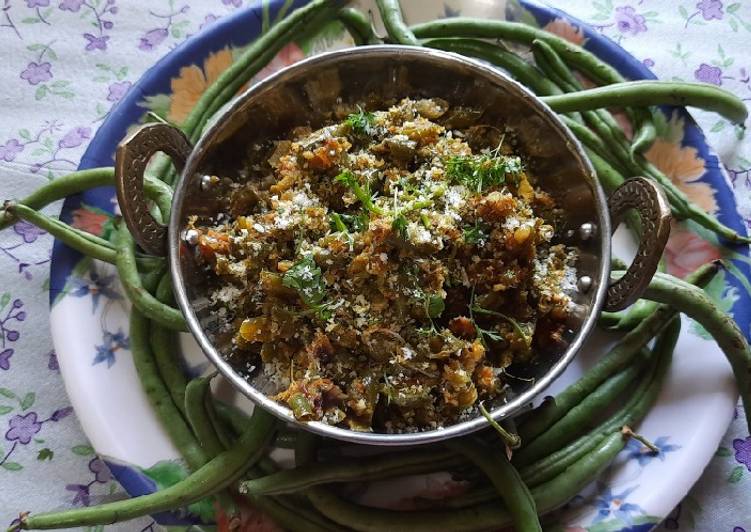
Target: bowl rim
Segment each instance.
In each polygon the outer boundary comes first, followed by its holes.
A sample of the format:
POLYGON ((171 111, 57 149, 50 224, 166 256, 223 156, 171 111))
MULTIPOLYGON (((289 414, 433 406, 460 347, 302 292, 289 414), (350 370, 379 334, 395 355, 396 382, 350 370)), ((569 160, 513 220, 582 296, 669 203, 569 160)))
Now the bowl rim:
MULTIPOLYGON (((180 213, 190 175, 196 172, 198 162, 223 126, 223 119, 243 107, 248 99, 273 87, 298 70, 324 67, 335 63, 338 59, 352 55, 401 57, 416 60, 434 60, 458 63, 470 69, 478 76, 520 92, 522 97, 550 119, 550 123, 566 139, 572 155, 576 157, 591 184, 596 210, 597 235, 601 251, 599 276, 594 281, 595 289, 590 310, 566 350, 554 364, 528 389, 490 411, 490 416, 497 421, 508 418, 519 413, 556 380, 575 357, 594 329, 599 312, 604 303, 609 282, 611 251, 611 227, 605 193, 581 144, 553 110, 526 87, 498 69, 480 61, 450 52, 415 46, 393 45, 370 45, 331 51, 313 55, 280 70, 246 89, 214 116, 193 147, 175 186, 172 208, 172 213, 180 213)), ((184 229, 178 216, 171 216, 168 229, 168 258, 176 302, 184 315, 191 333, 208 359, 234 387, 253 402, 281 420, 319 435, 359 444, 398 446, 431 443, 468 434, 489 426, 489 422, 481 415, 443 427, 421 431, 402 433, 361 432, 326 424, 320 421, 302 422, 295 419, 290 409, 268 397, 235 371, 205 334, 188 298, 180 264, 180 244, 184 229)))

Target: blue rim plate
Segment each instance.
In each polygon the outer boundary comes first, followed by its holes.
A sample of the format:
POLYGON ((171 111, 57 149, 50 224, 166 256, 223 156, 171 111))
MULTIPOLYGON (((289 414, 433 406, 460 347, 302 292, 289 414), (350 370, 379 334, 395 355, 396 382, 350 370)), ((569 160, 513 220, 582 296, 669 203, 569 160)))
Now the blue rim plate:
MULTIPOLYGON (((164 57, 149 69, 110 113, 90 143, 81 161, 80 169, 113 165, 113 156, 116 145, 125 135, 129 127, 139 122, 147 110, 144 103, 147 97, 171 93, 171 79, 178 76, 181 68, 191 65, 201 65, 208 56, 227 47, 239 48, 256 38, 262 31, 262 8, 258 6, 238 12, 220 20, 192 37, 164 57)), ((665 107, 663 111, 670 124, 683 123, 683 135, 676 149, 693 149, 691 155, 704 161, 705 171, 695 182, 706 184, 718 207, 717 214, 722 222, 743 234, 746 229, 738 212, 730 182, 717 156, 707 143, 700 129, 684 109, 665 107)), ((525 21, 534 21, 541 27, 551 24, 562 24, 570 30, 577 30, 586 48, 613 66, 625 77, 631 79, 651 79, 656 78, 645 66, 614 43, 583 23, 556 9, 522 1, 518 4, 510 1, 506 15, 523 15, 525 21)), ((720 287, 720 295, 733 293, 726 307, 740 323, 751 323, 751 286, 743 278, 750 275, 748 248, 728 248, 713 240, 709 252, 733 258, 733 267, 726 277, 727 287, 720 287)), ((81 262, 82 255, 55 241, 52 257, 50 281, 50 304, 56 304, 65 293, 81 262)), ((112 214, 114 192, 110 186, 66 198, 60 217, 69 224, 80 209, 112 214)), ((154 479, 135 467, 108 460, 114 475, 129 493, 134 496, 152 492, 159 487, 154 479)), ((674 502, 658 515, 644 516, 642 524, 652 526, 667 514, 683 495, 678 493, 674 502)), ((163 525, 194 522, 172 514, 167 513, 156 517, 163 525)), ((282 0, 272 0, 269 4, 272 18, 283 5, 282 0)), ((461 9, 449 9, 439 3, 444 14, 457 14, 461 9)), ((591 530, 619 530, 617 523, 607 528, 587 528, 591 530)), ((80 412, 88 405, 77 404, 71 392, 73 404, 80 412)), ((305 5, 306 0, 295 0, 291 7, 305 5)), ((707 462, 715 449, 711 449, 706 457, 707 462)), ((697 468, 697 477, 706 462, 697 468)))

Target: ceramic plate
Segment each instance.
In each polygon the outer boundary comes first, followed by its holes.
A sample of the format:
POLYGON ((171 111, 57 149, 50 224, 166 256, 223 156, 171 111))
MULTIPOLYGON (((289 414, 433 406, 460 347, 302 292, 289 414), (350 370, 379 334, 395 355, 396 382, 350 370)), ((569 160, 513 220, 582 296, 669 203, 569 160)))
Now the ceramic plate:
MULTIPOLYGON (((138 382, 129 352, 128 307, 112 267, 92 262, 57 242, 51 269, 51 328, 66 387, 87 436, 126 490, 135 497, 165 487, 186 473, 177 454, 149 406, 138 382)), ((564 528, 593 531, 648 530, 669 514, 696 481, 713 454, 732 417, 737 395, 729 366, 716 346, 696 324, 685 321, 669 377, 656 405, 638 429, 662 449, 656 457, 643 453, 639 445, 630 444, 606 472, 562 512, 559 521, 564 528)), ((201 31, 158 62, 130 91, 103 123, 82 159, 81 168, 112 165, 115 145, 148 110, 179 122, 201 88, 191 85, 191 80, 211 78, 230 64, 235 53, 262 32, 264 15, 260 7, 237 13, 201 31)), ((683 109, 665 108, 660 138, 647 155, 695 200, 713 199, 720 219, 732 228, 744 231, 729 182, 718 159, 691 118, 683 109)), ((557 10, 533 4, 501 1, 470 2, 428 0, 406 3, 408 22, 461 15, 524 20, 582 44, 631 79, 655 77, 637 60, 587 26, 557 10)), ((751 323, 751 287, 742 277, 749 274, 749 259, 739 251, 725 248, 715 240, 705 241, 696 236, 694 227, 675 226, 666 254, 669 271, 681 275, 707 261, 722 256, 733 259, 733 266, 710 285, 709 292, 740 323, 751 323)), ((61 217, 78 227, 106 237, 111 228, 111 219, 117 208, 113 190, 105 187, 66 199, 61 217)), ((447 488, 445 478, 432 476, 374 484, 363 496, 369 503, 397 507, 413 496, 434 496, 447 488)), ((348 46, 351 42, 338 24, 332 24, 321 38, 289 44, 257 78, 319 51, 348 46)), ((615 337, 598 332, 549 393, 553 393, 578 377, 615 337)), ((211 517, 211 508, 196 506, 181 514, 167 513, 154 517, 162 524, 187 525, 211 517)), ((208 364, 189 335, 183 335, 186 368, 194 375, 208 370, 208 364)), ((270 21, 282 10, 305 1, 270 1, 270 21)), ((632 244, 625 238, 616 238, 616 253, 626 257, 632 244)))

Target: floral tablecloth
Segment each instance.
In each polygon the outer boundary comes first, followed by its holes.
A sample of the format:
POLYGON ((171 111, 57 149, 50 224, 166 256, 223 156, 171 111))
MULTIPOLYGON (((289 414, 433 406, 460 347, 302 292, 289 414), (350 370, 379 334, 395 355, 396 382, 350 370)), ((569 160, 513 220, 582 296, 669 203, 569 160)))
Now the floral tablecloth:
MULTIPOLYGON (((41 184, 76 168, 83 150, 109 112, 153 61, 202 28, 244 6, 241 0, 0 0, 0 198, 20 198, 41 184)), ((88 505, 123 492, 87 443, 66 396, 49 333, 47 292, 51 237, 26 223, 17 223, 11 230, 0 233, 0 526, 10 524, 20 510, 40 510, 54 507, 88 505)), ((719 0, 559 0, 549 3, 583 19, 627 49, 663 79, 698 80, 722 86, 751 102, 751 2, 719 0)), ((751 532, 751 439, 740 419, 736 418, 702 479, 661 527, 682 530, 751 532)), ((695 114, 730 172, 743 216, 751 224, 751 140, 725 121, 701 112, 695 114)), ((188 70, 173 88, 181 97, 171 102, 170 111, 178 114, 187 110, 212 76, 211 67, 205 72, 188 70)), ((148 518, 110 527, 106 530, 149 530, 156 527, 148 518)), ((61 205, 54 205, 48 211, 56 213, 61 205)))

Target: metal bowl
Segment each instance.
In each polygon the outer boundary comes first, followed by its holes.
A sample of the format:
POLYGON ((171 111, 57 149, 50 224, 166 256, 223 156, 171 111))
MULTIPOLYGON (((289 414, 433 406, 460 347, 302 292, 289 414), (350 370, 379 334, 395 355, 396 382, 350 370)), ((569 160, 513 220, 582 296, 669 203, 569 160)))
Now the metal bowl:
POLYGON ((369 46, 321 54, 292 65, 248 89, 217 116, 193 148, 180 131, 164 124, 149 124, 123 141, 118 149, 116 160, 119 202, 126 222, 143 250, 158 254, 168 253, 176 299, 187 320, 190 330, 211 362, 244 395, 279 418, 325 436, 364 444, 399 445, 426 443, 466 434, 488 425, 480 414, 443 428, 402 434, 359 432, 318 422, 297 422, 288 408, 266 397, 263 371, 245 375, 244 368, 235 368, 223 357, 228 341, 217 332, 222 319, 210 311, 206 276, 196 265, 190 239, 184 230, 188 216, 216 214, 220 201, 205 175, 240 176, 250 145, 266 140, 282 138, 295 126, 308 125, 315 129, 333 120, 333 108, 338 103, 365 104, 370 108, 382 108, 405 97, 421 98, 440 97, 453 107, 464 106, 477 111, 478 123, 506 125, 514 131, 520 153, 541 187, 553 195, 565 213, 563 226, 557 228, 556 240, 579 248, 577 291, 572 294, 573 304, 566 350, 551 357, 537 357, 532 364, 519 369, 528 380, 512 380, 510 392, 492 405, 491 416, 498 420, 514 415, 551 384, 569 364, 592 331, 600 309, 621 309, 637 297, 653 274, 667 238, 669 209, 658 187, 641 178, 629 180, 610 197, 610 206, 580 145, 556 114, 524 87, 490 66, 455 54, 422 48, 401 46, 369 46), (142 190, 143 172, 148 161, 159 150, 169 154, 182 173, 176 187, 168 230, 151 217, 142 190), (637 256, 625 276, 610 284, 611 229, 629 207, 639 210, 645 231, 637 256))

